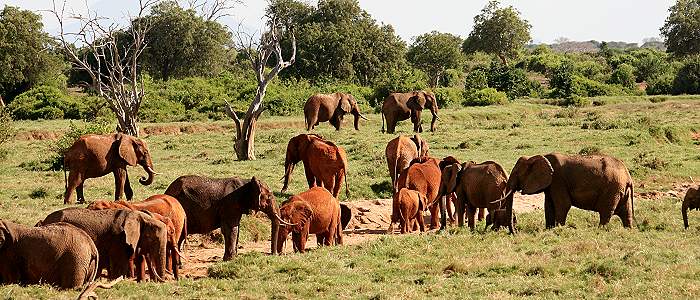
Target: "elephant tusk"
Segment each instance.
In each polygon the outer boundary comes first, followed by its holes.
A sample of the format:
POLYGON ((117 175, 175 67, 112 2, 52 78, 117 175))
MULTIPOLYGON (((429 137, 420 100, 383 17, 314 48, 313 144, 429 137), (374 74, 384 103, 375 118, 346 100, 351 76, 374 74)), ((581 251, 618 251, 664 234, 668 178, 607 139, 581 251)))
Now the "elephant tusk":
POLYGON ((361 114, 359 115, 360 117, 361 118, 368 121, 370 120, 363 115, 361 114))
POLYGON ((147 166, 146 169, 149 172, 154 174, 155 175, 164 175, 161 173, 159 173, 153 170, 151 167, 147 166))
POLYGON ((278 214, 274 213, 273 213, 275 217, 282 225, 289 226, 295 226, 299 224, 295 224, 289 223, 283 220, 278 214))
POLYGON ((183 260, 187 260, 186 259, 182 253, 175 247, 173 249, 176 255, 178 255, 179 258, 183 260))
POLYGON ((440 119, 438 115, 435 115, 435 119, 437 120, 441 120, 440 119))
POLYGON ((490 204, 498 204, 503 201, 507 198, 512 194, 514 193, 514 190, 510 190, 505 196, 497 200, 491 201, 490 204))

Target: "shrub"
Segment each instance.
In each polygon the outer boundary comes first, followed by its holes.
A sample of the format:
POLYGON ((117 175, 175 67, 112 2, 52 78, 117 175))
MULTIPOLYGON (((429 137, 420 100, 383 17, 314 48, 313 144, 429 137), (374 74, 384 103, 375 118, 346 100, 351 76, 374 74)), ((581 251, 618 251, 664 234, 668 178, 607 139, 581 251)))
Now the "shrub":
POLYGON ((635 86, 635 71, 634 67, 628 64, 624 63, 618 66, 613 72, 609 81, 612 84, 618 84, 624 87, 630 88, 635 86))
POLYGON ((504 104, 508 103, 508 97, 506 93, 498 91, 493 88, 488 88, 470 92, 465 92, 465 101, 461 103, 464 106, 483 106, 499 104, 504 104))
POLYGON ((589 98, 576 95, 570 95, 572 96, 566 98, 562 101, 562 105, 565 106, 581 107, 585 107, 591 105, 591 101, 589 98))
POLYGON ((550 98, 565 98, 569 97, 574 94, 574 75, 575 77, 574 67, 573 63, 569 61, 565 61, 556 68, 553 72, 550 79, 550 87, 552 88, 552 92, 550 94, 550 98))
POLYGON ((647 83, 646 93, 650 95, 668 95, 673 93, 674 83, 674 76, 671 74, 665 74, 654 79, 649 80, 647 83))
POLYGON ((81 103, 75 101, 65 94, 58 88, 50 86, 39 86, 21 94, 14 99, 8 106, 8 108, 15 119, 31 120, 44 119, 60 119, 64 118, 73 119, 80 119, 85 109, 81 103))
POLYGON ((105 122, 87 122, 81 125, 70 121, 69 130, 58 140, 49 146, 49 151, 52 155, 49 159, 48 163, 51 165, 50 169, 56 171, 61 170, 63 166, 63 157, 65 153, 80 136, 88 134, 106 134, 114 131, 110 128, 110 124, 105 122))
POLYGON ((634 65, 635 69, 635 74, 638 83, 644 81, 648 82, 662 76, 670 67, 666 60, 665 53, 657 51, 646 50, 635 53, 638 57, 634 65))
POLYGON ((488 72, 488 86, 494 88, 507 94, 508 98, 512 100, 517 98, 529 96, 534 87, 538 86, 540 83, 534 83, 529 80, 525 71, 521 69, 510 66, 505 66, 497 62, 493 62, 488 72))
POLYGON ((488 79, 487 72, 481 68, 477 68, 468 73, 465 78, 465 91, 470 91, 474 90, 474 91, 483 89, 488 88, 488 79))
POLYGON ((679 69, 673 82, 673 94, 700 94, 700 54, 687 60, 683 66, 679 69))
POLYGON ((444 108, 449 107, 457 103, 460 103, 464 101, 464 96, 461 90, 457 88, 438 88, 434 90, 434 91, 439 108, 444 108))
POLYGON ((447 69, 444 73, 440 80, 440 86, 445 87, 457 88, 464 85, 464 74, 461 70, 453 69, 447 69))

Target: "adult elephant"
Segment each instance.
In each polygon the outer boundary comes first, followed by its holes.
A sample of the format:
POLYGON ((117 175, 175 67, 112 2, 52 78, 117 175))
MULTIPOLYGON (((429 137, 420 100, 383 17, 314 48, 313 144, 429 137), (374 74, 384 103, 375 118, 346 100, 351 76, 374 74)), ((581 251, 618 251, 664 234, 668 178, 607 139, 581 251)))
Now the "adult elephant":
POLYGON ((309 234, 316 234, 317 240, 319 245, 331 246, 336 244, 343 245, 341 214, 340 204, 336 198, 332 196, 329 191, 322 187, 314 187, 306 191, 291 197, 281 204, 280 210, 281 218, 287 222, 297 224, 293 226, 281 226, 278 237, 278 253, 281 254, 288 235, 291 231, 294 251, 304 253, 307 239, 309 234))
POLYGON ((321 136, 313 134, 301 134, 292 138, 288 143, 284 165, 285 171, 283 187, 281 191, 283 193, 287 191, 291 175, 296 164, 301 161, 303 163, 306 177, 309 188, 316 186, 320 186, 324 187, 331 192, 333 196, 337 198, 342 187, 341 183, 345 180, 346 190, 346 197, 350 198, 346 180, 347 170, 347 156, 344 150, 332 142, 325 140, 321 136))
MULTIPOLYGON (((456 193, 456 198, 455 205, 456 207, 458 226, 464 226, 464 220, 465 208, 468 218, 468 227, 473 230, 475 226, 475 216, 479 208, 487 208, 490 214, 500 207, 501 202, 491 203, 494 201, 500 199, 505 195, 506 183, 508 178, 504 170, 498 163, 491 161, 488 161, 478 164, 472 162, 462 163, 453 163, 446 166, 442 169, 439 192, 433 202, 439 201, 441 197, 452 193, 456 193)), ((515 228, 508 228, 513 232, 515 228)), ((445 211, 440 212, 444 215, 445 211)))
POLYGON ((251 211, 260 211, 266 214, 271 221, 271 254, 277 254, 277 239, 280 223, 291 225, 281 220, 279 214, 279 210, 274 196, 265 183, 253 177, 249 180, 242 179, 237 177, 227 178, 213 178, 191 175, 178 177, 166 190, 165 194, 176 198, 183 207, 187 217, 187 234, 205 234, 220 227, 224 238, 225 245, 223 261, 231 260, 237 253, 239 228, 242 215, 251 213, 251 211))
POLYGON ((606 225, 614 214, 621 218, 624 227, 631 227, 634 220, 634 191, 633 182, 628 170, 622 161, 606 155, 572 156, 556 153, 519 158, 511 173, 507 186, 506 196, 498 201, 505 201, 505 208, 508 213, 508 219, 512 219, 513 193, 519 191, 523 194, 534 194, 545 192, 545 219, 547 228, 565 224, 568 212, 572 206, 599 213, 599 225, 606 225))
POLYGON ((427 156, 429 155, 429 144, 418 134, 416 134, 412 137, 400 135, 388 142, 385 151, 385 155, 389 172, 391 178, 392 186, 396 184, 398 177, 403 171, 409 167, 411 161, 420 157, 427 156))
POLYGON ((115 279, 121 276, 134 277, 135 273, 133 261, 139 255, 146 255, 149 268, 157 281, 163 281, 165 274, 167 234, 167 228, 165 224, 145 213, 121 209, 99 210, 91 210, 83 208, 67 208, 50 213, 45 219, 36 225, 41 226, 62 222, 72 224, 86 232, 94 242, 100 255, 99 271, 107 267, 109 278, 115 279))
POLYGON ((684 224, 684 228, 689 228, 688 217, 688 210, 700 209, 700 186, 696 186, 694 187, 690 187, 687 191, 683 201, 681 210, 684 224))
POLYGON ((4 220, 0 220, 0 284, 50 284, 65 289, 69 289, 83 286, 93 282, 98 274, 98 264, 99 256, 95 244, 85 232, 71 224, 63 223, 57 223, 39 228, 29 227, 4 220))
POLYGON ((304 112, 307 131, 312 129, 321 122, 329 122, 338 130, 340 130, 344 115, 349 113, 354 116, 354 126, 355 130, 359 130, 359 119, 369 120, 360 113, 356 99, 350 93, 338 93, 329 94, 316 94, 310 97, 306 102, 304 106, 304 112))
POLYGON ((106 135, 85 135, 76 140, 64 155, 64 173, 66 168, 69 172, 66 181, 66 190, 64 196, 64 204, 70 204, 73 192, 77 189, 77 199, 79 203, 84 203, 83 184, 86 179, 100 177, 113 172, 115 180, 115 200, 120 200, 125 193, 127 200, 133 199, 133 191, 130 185, 126 166, 141 165, 148 174, 148 178, 140 178, 139 182, 144 185, 150 185, 158 173, 154 171, 152 159, 147 146, 145 142, 137 138, 119 133, 106 135))
POLYGON ((157 220, 161 216, 168 221, 163 221, 168 227, 167 263, 166 268, 174 273, 176 279, 179 279, 178 268, 172 266, 177 266, 180 264, 179 253, 186 239, 187 232, 186 227, 187 223, 186 214, 181 204, 173 197, 166 195, 154 195, 140 202, 112 201, 99 200, 91 203, 87 208, 93 210, 116 209, 126 209, 146 212, 154 214, 157 220))
MULTIPOLYGON (((437 159, 429 157, 421 157, 412 161, 408 169, 404 170, 399 176, 394 193, 398 192, 402 188, 406 188, 417 191, 424 195, 429 199, 435 199, 438 194, 440 186, 440 181, 441 173, 438 165, 439 161, 437 159)), ((433 203, 427 207, 431 214, 431 229, 437 228, 439 208, 438 203, 433 203)), ((392 220, 398 220, 398 211, 392 210, 392 220)), ((389 231, 393 232, 393 221, 390 225, 389 231)))
POLYGON ((435 123, 438 119, 438 105, 434 94, 426 91, 415 91, 407 93, 392 93, 384 99, 382 107, 382 132, 384 132, 384 119, 386 119, 387 133, 394 133, 397 122, 410 118, 414 126, 414 132, 422 132, 421 114, 423 109, 427 108, 431 110, 432 118, 430 130, 435 132, 435 123))

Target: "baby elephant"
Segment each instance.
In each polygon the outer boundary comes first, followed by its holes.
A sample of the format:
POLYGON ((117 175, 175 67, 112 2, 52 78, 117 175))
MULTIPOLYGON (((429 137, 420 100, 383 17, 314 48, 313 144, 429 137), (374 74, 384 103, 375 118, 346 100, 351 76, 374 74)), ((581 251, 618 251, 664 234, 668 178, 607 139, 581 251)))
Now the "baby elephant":
MULTIPOLYGON (((491 213, 486 216, 486 229, 491 225, 493 230, 496 231, 503 227, 507 228, 511 224, 508 221, 508 215, 506 209, 496 209, 491 213)), ((517 219, 513 211, 513 225, 517 225, 517 219)))
POLYGON ((0 283, 9 284, 34 284, 47 283, 65 289, 69 289, 83 286, 94 281, 97 275, 99 256, 95 245, 89 236, 82 230, 70 224, 61 222, 35 228, 0 220, 0 283))
POLYGON ((684 200, 682 204, 682 215, 685 229, 689 228, 688 218, 687 214, 688 210, 700 209, 700 186, 696 186, 694 187, 690 187, 687 192, 685 196, 684 200))
POLYGON ((397 201, 394 202, 399 206, 396 209, 398 213, 398 220, 401 233, 411 232, 415 229, 415 225, 414 221, 417 221, 419 227, 421 232, 425 231, 425 226, 422 212, 427 208, 427 200, 425 195, 417 191, 405 188, 401 188, 396 195, 397 201))
POLYGON ((322 187, 314 187, 306 191, 291 197, 281 204, 280 211, 281 219, 293 225, 281 225, 279 230, 277 243, 278 249, 278 253, 281 253, 288 235, 291 231, 294 251, 304 253, 305 251, 305 245, 309 234, 316 234, 319 245, 326 245, 343 244, 341 217, 341 211, 339 202, 329 191, 322 187))

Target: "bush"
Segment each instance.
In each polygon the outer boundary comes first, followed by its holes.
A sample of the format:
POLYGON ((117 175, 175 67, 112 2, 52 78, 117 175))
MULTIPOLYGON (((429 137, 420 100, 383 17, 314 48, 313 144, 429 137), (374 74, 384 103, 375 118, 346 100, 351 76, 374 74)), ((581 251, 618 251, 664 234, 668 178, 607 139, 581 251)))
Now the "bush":
POLYGON ((540 83, 531 81, 524 70, 510 66, 505 66, 497 62, 493 62, 488 72, 488 86, 504 92, 507 94, 508 98, 512 100, 518 98, 525 97, 529 97, 534 89, 537 89, 540 83))
POLYGON ((673 82, 673 94, 700 94, 700 54, 687 60, 683 66, 679 69, 673 82))
POLYGON ((8 106, 8 108, 15 119, 29 120, 46 119, 60 119, 64 118, 71 119, 81 119, 86 107, 80 103, 75 101, 65 94, 58 88, 50 86, 39 86, 21 94, 14 99, 8 106))
POLYGON ((573 63, 569 61, 565 61, 556 68, 553 72, 550 79, 550 87, 552 88, 552 92, 550 94, 550 98, 565 98, 569 97, 575 93, 574 88, 574 84, 575 76, 574 67, 573 63))
POLYGON ((674 83, 674 76, 671 74, 665 74, 659 77, 652 79, 647 82, 647 86, 646 93, 650 95, 668 95, 673 93, 674 83))
POLYGON ((465 78, 465 91, 475 91, 483 89, 488 88, 488 76, 485 70, 481 68, 477 68, 468 73, 465 78))
POLYGON ((447 69, 440 80, 440 86, 444 87, 448 87, 455 88, 462 87, 464 84, 464 74, 461 70, 453 69, 447 69))
POLYGON ((49 146, 49 152, 52 155, 49 159, 50 169, 56 171, 61 170, 63 166, 63 157, 65 153, 80 136, 88 134, 106 134, 115 131, 110 126, 110 124, 105 122, 87 122, 81 125, 79 125, 73 122, 70 122, 69 129, 59 140, 49 146))
POLYGON ((638 83, 644 81, 648 82, 657 78, 669 70, 670 67, 666 60, 666 56, 663 52, 648 50, 633 53, 638 57, 635 63, 635 75, 638 83))
POLYGON ((609 81, 612 84, 618 84, 624 87, 628 88, 632 88, 635 84, 635 71, 634 67, 628 64, 624 63, 618 66, 613 72, 609 81))
POLYGON ((591 105, 591 101, 589 98, 576 95, 571 95, 570 97, 566 98, 562 101, 562 105, 565 106, 581 107, 585 107, 591 105))
POLYGON ((464 106, 483 106, 501 104, 506 104, 509 102, 507 94, 503 92, 498 91, 493 88, 488 88, 475 91, 465 92, 464 96, 465 100, 462 104, 464 106))
POLYGON ((444 108, 449 107, 457 103, 463 102, 464 96, 461 90, 457 88, 438 88, 434 90, 434 91, 439 108, 444 108))

